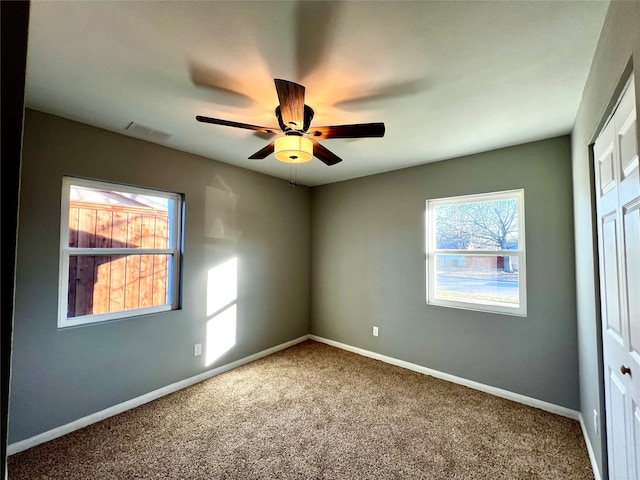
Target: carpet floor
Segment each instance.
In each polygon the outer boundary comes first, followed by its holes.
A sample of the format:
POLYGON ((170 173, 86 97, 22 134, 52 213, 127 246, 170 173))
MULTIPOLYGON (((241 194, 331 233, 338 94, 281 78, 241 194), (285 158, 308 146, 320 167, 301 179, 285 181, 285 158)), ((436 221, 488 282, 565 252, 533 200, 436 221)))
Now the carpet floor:
POLYGON ((579 422, 309 340, 290 348, 10 457, 9 480, 64 479, 350 479, 589 479, 593 477, 579 422))

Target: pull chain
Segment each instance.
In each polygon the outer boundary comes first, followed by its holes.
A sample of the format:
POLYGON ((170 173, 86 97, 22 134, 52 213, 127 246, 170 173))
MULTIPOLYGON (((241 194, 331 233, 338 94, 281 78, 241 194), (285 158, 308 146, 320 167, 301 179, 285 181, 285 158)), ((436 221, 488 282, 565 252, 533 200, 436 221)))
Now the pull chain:
POLYGON ((290 163, 290 177, 289 184, 295 187, 299 186, 298 185, 297 180, 297 165, 294 163, 290 163))

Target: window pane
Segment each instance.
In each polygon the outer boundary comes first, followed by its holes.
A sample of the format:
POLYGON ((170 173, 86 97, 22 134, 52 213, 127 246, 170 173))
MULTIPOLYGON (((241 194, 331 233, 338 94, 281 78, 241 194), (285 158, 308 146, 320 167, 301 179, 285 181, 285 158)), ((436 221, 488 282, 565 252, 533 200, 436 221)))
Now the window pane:
POLYGON ((483 250, 517 250, 519 237, 518 226, 518 201, 514 198, 497 200, 450 204, 435 207, 436 243, 436 249, 483 250))
POLYGON ((175 207, 173 199, 150 195, 144 195, 111 190, 103 190, 72 185, 70 189, 69 220, 69 247, 94 248, 171 248, 170 237, 169 216, 175 207))
POLYGON ((512 307, 519 308, 519 273, 518 256, 484 256, 462 255, 435 255, 435 285, 434 292, 436 298, 444 300, 459 301, 512 307))
POLYGON ((171 285, 169 271, 173 256, 164 254, 152 255, 129 255, 93 256, 85 255, 69 257, 69 274, 67 318, 170 304, 171 300, 171 285))

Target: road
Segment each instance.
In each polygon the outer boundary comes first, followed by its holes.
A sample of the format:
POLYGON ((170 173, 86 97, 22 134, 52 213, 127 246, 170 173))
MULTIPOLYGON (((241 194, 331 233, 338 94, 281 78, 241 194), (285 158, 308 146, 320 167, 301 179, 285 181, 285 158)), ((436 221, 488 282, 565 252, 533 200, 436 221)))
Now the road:
POLYGON ((452 277, 445 274, 439 274, 437 277, 437 286, 439 290, 461 293, 468 293, 481 296, 486 295, 513 296, 518 296, 518 282, 514 281, 502 281, 494 279, 484 279, 452 277))

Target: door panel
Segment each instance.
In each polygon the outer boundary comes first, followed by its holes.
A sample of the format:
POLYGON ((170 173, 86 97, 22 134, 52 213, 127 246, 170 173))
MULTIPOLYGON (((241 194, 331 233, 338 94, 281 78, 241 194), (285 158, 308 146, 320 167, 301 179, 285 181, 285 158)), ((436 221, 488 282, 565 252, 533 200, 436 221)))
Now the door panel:
POLYGON ((604 300, 606 313, 603 319, 606 327, 606 334, 612 336, 615 341, 621 345, 623 344, 621 322, 619 311, 618 267, 616 218, 613 214, 603 219, 602 236, 602 259, 604 266, 604 300))
POLYGON ((638 151, 635 131, 636 133, 636 120, 634 116, 619 134, 618 138, 623 178, 625 178, 632 174, 638 167, 638 151))
POLYGON ((625 208, 623 220, 624 229, 626 284, 626 290, 628 293, 627 310, 627 318, 629 318, 629 352, 635 359, 635 363, 640 367, 640 324, 637 320, 640 316, 640 200, 629 208, 625 208))
POLYGON ((619 153, 621 170, 621 179, 623 180, 630 175, 638 168, 638 149, 636 120, 635 99, 633 81, 630 87, 622 98, 614 116, 616 127, 617 144, 619 153))
POLYGON ((611 142, 599 157, 599 175, 600 195, 603 196, 615 187, 614 170, 613 144, 611 142))
MULTIPOLYGON (((633 409, 634 413, 633 418, 633 433, 634 435, 633 442, 636 446, 640 445, 640 406, 634 402, 633 409)), ((635 464, 635 468, 636 472, 640 472, 640 455, 636 453, 635 464)))
POLYGON ((628 471, 628 460, 625 445, 625 420, 626 390, 623 383, 617 377, 617 372, 610 370, 608 376, 608 395, 607 414, 610 424, 614 431, 618 432, 622 432, 622 435, 615 435, 611 440, 610 444, 613 448, 609 455, 613 454, 613 458, 610 458, 610 478, 620 480, 629 478, 628 471))

